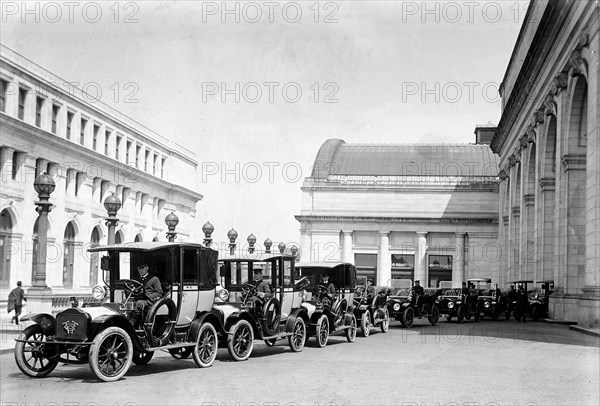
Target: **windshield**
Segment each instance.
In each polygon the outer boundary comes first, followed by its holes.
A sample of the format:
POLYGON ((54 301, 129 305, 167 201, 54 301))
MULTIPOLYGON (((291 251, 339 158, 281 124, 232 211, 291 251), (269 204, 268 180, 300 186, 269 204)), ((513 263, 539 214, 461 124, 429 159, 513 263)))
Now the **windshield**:
POLYGON ((443 292, 443 296, 461 296, 462 294, 462 292, 460 288, 455 288, 451 289, 448 289, 443 292))

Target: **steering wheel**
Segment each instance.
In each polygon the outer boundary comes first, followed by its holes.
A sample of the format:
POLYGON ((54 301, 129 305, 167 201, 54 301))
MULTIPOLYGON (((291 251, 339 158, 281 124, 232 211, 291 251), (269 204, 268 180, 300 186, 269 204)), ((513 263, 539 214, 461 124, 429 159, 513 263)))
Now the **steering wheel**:
POLYGON ((119 281, 119 282, 123 283, 125 290, 125 292, 128 296, 129 294, 136 295, 140 295, 143 293, 144 287, 142 283, 136 280, 132 279, 123 279, 119 281))
POLYGON ((242 285, 242 296, 243 300, 241 300, 245 303, 250 296, 256 295, 257 291, 256 286, 253 285, 248 283, 246 283, 242 285))
POLYGON ((327 296, 328 292, 328 288, 322 285, 316 285, 315 288, 315 294, 317 297, 318 301, 322 301, 323 298, 327 296))

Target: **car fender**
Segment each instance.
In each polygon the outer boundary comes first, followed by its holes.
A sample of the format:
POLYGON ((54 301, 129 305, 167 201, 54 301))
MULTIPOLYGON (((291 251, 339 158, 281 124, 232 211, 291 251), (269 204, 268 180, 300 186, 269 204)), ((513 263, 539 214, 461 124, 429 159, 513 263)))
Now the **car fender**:
POLYGON ((31 320, 40 326, 45 336, 52 336, 56 334, 56 319, 52 315, 45 313, 39 313, 37 314, 28 314, 20 318, 20 321, 27 321, 31 320))
POLYGON ((346 326, 350 326, 352 325, 353 313, 349 312, 346 312, 345 314, 344 321, 344 325, 346 326))
POLYGON ((208 311, 201 314, 193 320, 190 326, 189 335, 189 341, 194 343, 197 339, 197 335, 199 331, 201 326, 206 323, 211 323, 217 332, 217 334, 225 332, 223 321, 223 317, 222 313, 214 309, 208 311))
POLYGON ((140 351, 145 351, 147 346, 144 346, 138 337, 130 321, 124 316, 120 314, 107 314, 94 318, 90 324, 90 339, 92 339, 103 330, 110 327, 118 327, 123 329, 130 337, 134 346, 134 348, 140 351))

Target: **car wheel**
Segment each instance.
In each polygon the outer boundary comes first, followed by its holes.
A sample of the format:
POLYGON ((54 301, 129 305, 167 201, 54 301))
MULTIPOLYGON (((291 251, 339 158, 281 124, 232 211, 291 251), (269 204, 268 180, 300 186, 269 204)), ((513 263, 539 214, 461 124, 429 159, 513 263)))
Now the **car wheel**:
POLYGON ((409 307, 403 312, 402 317, 402 324, 403 326, 408 328, 412 327, 414 319, 414 313, 413 308, 409 307))
POLYGON ((134 351, 132 362, 137 365, 146 365, 152 358, 154 354, 154 352, 140 352, 134 351))
MULTIPOLYGON (((195 364, 199 367, 202 368, 210 367, 213 363, 216 357, 218 348, 218 339, 216 331, 214 327, 211 323, 203 323, 200 328, 197 335, 196 344, 191 350, 195 364)), ((186 351, 189 348, 185 348, 186 351)))
POLYGON ((316 339, 318 347, 321 348, 325 347, 327 343, 329 335, 329 321, 326 315, 321 315, 317 322, 315 336, 316 334, 316 339))
POLYGON ((248 321, 244 320, 240 320, 233 325, 227 337, 227 345, 229 353, 232 359, 236 361, 242 361, 248 359, 253 349, 253 345, 254 335, 252 327, 248 321))
POLYGON ((182 347, 178 348, 173 348, 169 349, 169 352, 172 357, 176 359, 186 359, 191 355, 193 351, 193 347, 182 347))
POLYGON ((304 320, 300 317, 296 317, 293 328, 292 335, 288 337, 288 343, 292 352, 298 352, 302 351, 305 342, 306 332, 306 326, 304 320))
POLYGON ((536 306, 532 308, 531 314, 532 320, 537 322, 539 319, 539 310, 538 306, 536 306))
POLYGON ((347 341, 351 343, 355 341, 357 329, 357 322, 356 318, 354 314, 351 315, 351 320, 350 327, 346 329, 345 334, 346 332, 346 335, 347 341))
MULTIPOLYGON (((17 365, 24 374, 31 377, 44 377, 54 370, 58 362, 47 359, 44 354, 45 344, 34 343, 16 342, 14 354, 17 365)), ((19 339, 26 340, 45 341, 45 336, 41 327, 37 323, 28 327, 19 335, 19 339)))
POLYGON ((277 341, 277 339, 275 338, 272 339, 264 340, 265 344, 269 347, 271 347, 275 345, 277 341))
POLYGON ((371 322, 370 321, 370 314, 369 310, 367 310, 362 314, 361 319, 361 333, 363 337, 368 337, 370 333, 371 322))
POLYGON ((439 319, 439 311, 438 307, 434 305, 432 308, 431 312, 431 316, 428 317, 428 319, 431 325, 435 326, 438 323, 439 319))
POLYGON ((464 308, 461 306, 459 306, 457 310, 457 316, 456 314, 457 321, 458 323, 462 323, 464 319, 465 316, 464 312, 464 308))
POLYGON ((389 312, 387 308, 386 308, 383 310, 384 314, 384 318, 382 322, 381 323, 380 328, 382 332, 383 333, 387 333, 389 329, 390 321, 390 317, 389 312))
POLYGON ((89 355, 89 363, 92 370, 99 379, 106 382, 110 382, 118 380, 127 372, 131 365, 133 356, 133 346, 129 335, 122 329, 118 327, 109 327, 102 331, 94 338, 89 355))

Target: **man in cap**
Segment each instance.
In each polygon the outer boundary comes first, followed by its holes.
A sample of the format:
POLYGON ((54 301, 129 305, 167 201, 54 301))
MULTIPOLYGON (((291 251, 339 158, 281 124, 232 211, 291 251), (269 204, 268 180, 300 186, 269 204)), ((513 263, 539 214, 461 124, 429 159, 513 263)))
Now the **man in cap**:
POLYGON ((27 300, 25 296, 24 291, 21 286, 23 282, 19 281, 17 283, 17 287, 10 292, 8 299, 8 309, 9 313, 13 308, 15 311, 15 315, 11 319, 11 323, 14 319, 15 324, 19 325, 19 316, 21 313, 23 303, 22 302, 27 300))
POLYGON ((270 288, 268 282, 263 279, 263 272, 262 268, 253 268, 253 282, 255 287, 257 291, 257 296, 262 299, 269 298, 272 293, 270 288))
POLYGON ((149 275, 148 271, 150 266, 146 262, 142 262, 137 268, 139 275, 139 277, 135 279, 143 285, 143 291, 141 297, 136 301, 135 306, 136 311, 134 314, 134 326, 138 324, 141 318, 143 310, 147 307, 151 306, 152 304, 162 297, 163 293, 160 281, 158 277, 149 275))

